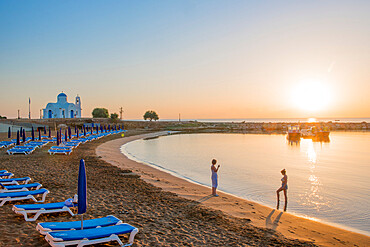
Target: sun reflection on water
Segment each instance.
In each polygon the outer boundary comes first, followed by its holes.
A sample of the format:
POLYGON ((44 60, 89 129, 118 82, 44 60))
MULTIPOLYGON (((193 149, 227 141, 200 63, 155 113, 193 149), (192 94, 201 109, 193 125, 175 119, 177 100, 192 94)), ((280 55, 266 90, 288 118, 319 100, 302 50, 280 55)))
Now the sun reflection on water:
POLYGON ((309 173, 308 179, 310 186, 310 187, 305 193, 300 195, 301 199, 301 205, 311 206, 312 207, 318 211, 320 211, 328 207, 329 207, 329 201, 322 196, 321 193, 321 188, 322 184, 319 177, 316 175, 317 161, 317 154, 315 150, 314 145, 312 141, 309 141, 306 153, 308 161, 309 166, 308 166, 310 174, 309 173))

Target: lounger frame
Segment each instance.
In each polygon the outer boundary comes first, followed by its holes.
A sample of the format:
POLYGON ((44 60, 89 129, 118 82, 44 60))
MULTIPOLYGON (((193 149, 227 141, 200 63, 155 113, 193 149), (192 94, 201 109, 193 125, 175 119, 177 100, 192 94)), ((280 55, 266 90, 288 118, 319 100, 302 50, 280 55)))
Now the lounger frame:
POLYGON ((13 205, 12 209, 16 214, 20 214, 23 215, 25 220, 28 221, 36 221, 41 214, 58 213, 63 212, 67 212, 71 214, 71 216, 73 216, 75 215, 70 208, 71 207, 65 206, 63 208, 55 209, 44 209, 42 208, 38 210, 26 210, 22 208, 17 208, 16 206, 18 205, 13 205), (29 214, 35 214, 34 217, 29 218, 28 215, 29 214))
POLYGON ((112 241, 116 241, 118 242, 120 246, 130 246, 133 244, 135 235, 140 231, 136 228, 130 232, 130 234, 129 239, 127 244, 123 244, 118 235, 114 234, 113 234, 108 237, 96 239, 90 239, 92 240, 87 239, 68 241, 63 241, 63 239, 58 238, 54 238, 48 233, 47 233, 45 238, 46 240, 51 246, 56 247, 64 247, 70 245, 77 245, 77 247, 82 247, 82 246, 108 242, 112 241))

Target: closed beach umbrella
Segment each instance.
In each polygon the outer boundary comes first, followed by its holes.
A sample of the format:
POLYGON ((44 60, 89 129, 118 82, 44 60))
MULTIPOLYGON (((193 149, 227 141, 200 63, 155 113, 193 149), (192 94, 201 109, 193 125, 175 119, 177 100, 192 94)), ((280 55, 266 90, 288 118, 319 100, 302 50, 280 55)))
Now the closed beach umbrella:
POLYGON ((94 124, 93 122, 91 127, 94 128, 94 124))
POLYGON ((77 129, 76 133, 76 137, 79 138, 79 130, 77 129))
POLYGON ((75 126, 75 135, 77 132, 77 126, 75 126))
POLYGON ((26 138, 25 129, 23 129, 22 142, 26 142, 26 138))
POLYGON ((51 130, 49 126, 49 138, 51 138, 51 130))
POLYGON ((11 128, 9 126, 8 131, 8 138, 11 138, 11 128))
POLYGON ((65 129, 65 134, 64 136, 65 138, 64 137, 65 141, 66 143, 68 140, 68 138, 67 129, 65 129))
POLYGON ((20 134, 18 130, 17 132, 17 140, 16 145, 20 145, 20 134))
POLYGON ((85 137, 86 135, 86 129, 84 125, 83 127, 83 133, 85 137))
POLYGON ((93 127, 91 127, 91 136, 93 133, 93 127))
POLYGON ((34 128, 32 127, 31 133, 32 141, 34 141, 34 128))
POLYGON ((110 131, 110 125, 108 125, 108 131, 110 131))
POLYGON ((68 127, 68 134, 70 140, 71 138, 71 129, 72 128, 68 127))
POLYGON ((38 128, 39 140, 40 142, 42 138, 41 137, 41 130, 42 129, 38 128))
POLYGON ((103 132, 103 127, 104 126, 100 125, 100 131, 103 132))
POLYGON ((96 132, 98 135, 98 130, 99 130, 98 126, 96 126, 96 132))
POLYGON ((59 131, 57 131, 57 145, 58 147, 60 143, 59 138, 59 131))
POLYGON ((107 132, 107 129, 105 124, 104 127, 104 132, 107 132))
POLYGON ((81 216, 81 229, 83 229, 83 215, 86 211, 87 205, 87 187, 86 176, 85 163, 83 159, 80 160, 78 179, 78 189, 77 193, 78 197, 78 214, 82 215, 81 216))

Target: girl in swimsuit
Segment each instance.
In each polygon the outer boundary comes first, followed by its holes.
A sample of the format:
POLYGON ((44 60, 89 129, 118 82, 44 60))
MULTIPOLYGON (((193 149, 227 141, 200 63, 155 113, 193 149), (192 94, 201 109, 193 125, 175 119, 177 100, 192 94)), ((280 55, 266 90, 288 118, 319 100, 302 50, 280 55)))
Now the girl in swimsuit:
POLYGON ((219 168, 220 168, 220 166, 219 164, 216 169, 216 166, 217 160, 213 159, 212 162, 211 168, 212 176, 211 174, 212 188, 212 195, 217 197, 218 195, 217 196, 216 191, 218 184, 218 177, 217 173, 219 168))
POLYGON ((282 180, 281 178, 282 184, 282 186, 276 191, 277 195, 277 209, 279 209, 280 198, 280 192, 283 191, 284 191, 284 195, 285 201, 284 211, 286 211, 287 205, 287 188, 288 190, 287 179, 286 170, 284 169, 280 171, 283 176, 282 180))

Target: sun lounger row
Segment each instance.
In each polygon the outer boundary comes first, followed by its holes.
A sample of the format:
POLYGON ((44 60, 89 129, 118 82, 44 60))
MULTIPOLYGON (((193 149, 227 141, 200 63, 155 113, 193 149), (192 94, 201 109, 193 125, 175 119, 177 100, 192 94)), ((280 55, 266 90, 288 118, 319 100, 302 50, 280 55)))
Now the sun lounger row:
MULTIPOLYGON (((111 215, 101 218, 86 220, 83 223, 83 231, 81 228, 81 221, 63 222, 52 222, 38 223, 36 229, 43 235, 45 235, 45 240, 52 246, 64 246, 73 245, 82 246, 103 243, 113 241, 117 241, 120 246, 132 246, 135 236, 138 232, 137 228, 128 224, 124 223, 119 219, 111 215), (128 242, 125 245, 118 236, 125 234, 130 234, 128 242)), ((0 179, 0 182, 3 189, 0 194, 0 206, 2 206, 7 202, 30 199, 36 202, 44 202, 49 191, 45 189, 39 189, 42 185, 38 183, 27 184, 31 179, 27 177, 23 178, 5 179, 0 179), (17 182, 25 182, 21 186, 17 182), (36 197, 41 198, 37 201, 36 197)), ((71 209, 77 206, 76 198, 69 199, 64 202, 49 203, 43 204, 35 204, 13 205, 12 210, 17 214, 23 215, 26 221, 35 221, 41 214, 50 213, 68 212, 73 216, 75 215, 71 209), (29 214, 33 214, 33 217, 29 217, 29 214)), ((5 170, 1 170, 0 174, 10 174, 5 170)))

